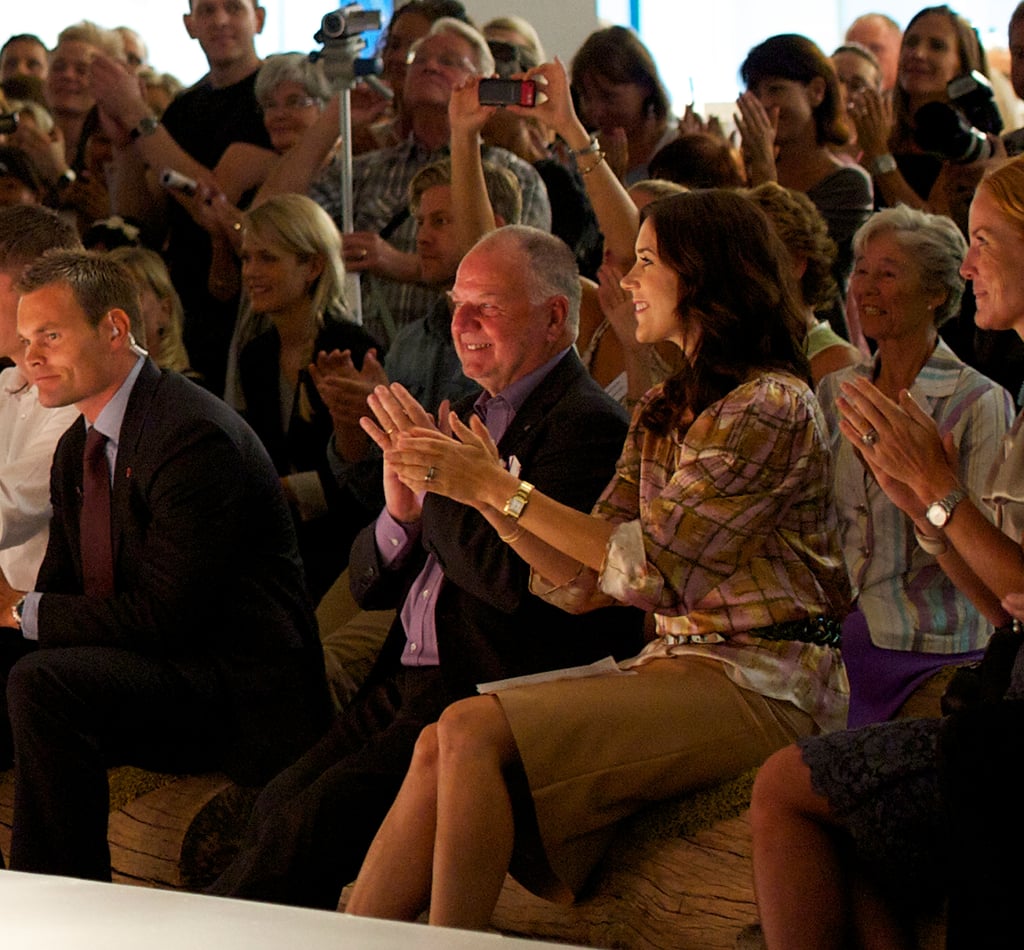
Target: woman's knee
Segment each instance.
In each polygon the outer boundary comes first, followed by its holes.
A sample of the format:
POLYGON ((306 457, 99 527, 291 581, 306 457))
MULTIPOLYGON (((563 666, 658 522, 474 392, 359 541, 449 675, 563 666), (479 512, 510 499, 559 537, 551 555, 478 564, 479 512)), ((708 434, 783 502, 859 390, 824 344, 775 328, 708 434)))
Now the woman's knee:
POLYGON ((827 800, 814 791, 809 768, 803 760, 799 746, 794 744, 783 748, 770 756, 760 768, 755 780, 751 802, 751 822, 755 833, 788 812, 811 814, 827 812, 827 800))
POLYGON ((438 755, 437 723, 424 727, 416 741, 409 769, 410 773, 416 772, 421 773, 428 772, 432 773, 436 772, 438 755))
POLYGON ((436 735, 437 753, 442 761, 465 759, 480 761, 492 758, 503 766, 514 760, 515 747, 509 723, 499 702, 493 696, 478 696, 454 703, 443 712, 437 724, 436 735))

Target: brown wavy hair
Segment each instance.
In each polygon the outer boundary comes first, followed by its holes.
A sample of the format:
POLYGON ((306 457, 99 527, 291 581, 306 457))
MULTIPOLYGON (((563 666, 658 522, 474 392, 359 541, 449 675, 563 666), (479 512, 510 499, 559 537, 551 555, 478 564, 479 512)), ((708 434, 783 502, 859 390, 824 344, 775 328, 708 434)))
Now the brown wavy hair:
POLYGON ((695 416, 748 379, 752 371, 778 370, 791 373, 810 383, 810 368, 802 348, 807 328, 787 251, 764 212, 744 196, 725 190, 693 191, 651 202, 641 213, 641 220, 650 222, 656 235, 658 256, 677 272, 680 295, 676 313, 683 326, 699 329, 701 336, 691 363, 688 358, 645 408, 641 421, 649 429, 662 435, 681 427, 688 411, 695 416))

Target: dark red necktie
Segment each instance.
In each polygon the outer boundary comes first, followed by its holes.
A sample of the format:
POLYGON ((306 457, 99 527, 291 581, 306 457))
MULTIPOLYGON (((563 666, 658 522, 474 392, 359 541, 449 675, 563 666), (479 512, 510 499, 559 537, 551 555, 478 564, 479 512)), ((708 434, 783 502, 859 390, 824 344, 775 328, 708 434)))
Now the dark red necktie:
POLYGON ((105 597, 114 592, 114 579, 111 531, 111 489, 109 467, 105 449, 108 438, 92 427, 87 434, 83 464, 83 499, 80 522, 81 550, 85 593, 90 596, 105 597))

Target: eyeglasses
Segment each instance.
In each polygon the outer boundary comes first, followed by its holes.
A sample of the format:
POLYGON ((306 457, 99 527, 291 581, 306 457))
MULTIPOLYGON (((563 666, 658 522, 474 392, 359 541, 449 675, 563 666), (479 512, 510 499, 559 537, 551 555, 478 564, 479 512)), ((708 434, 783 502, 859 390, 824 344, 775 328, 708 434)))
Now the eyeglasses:
POLYGON ((301 110, 315 106, 319 107, 322 103, 321 99, 316 97, 297 95, 292 95, 281 101, 270 100, 261 102, 259 106, 263 113, 267 113, 275 109, 283 110, 292 112, 301 110))
POLYGON ((433 61, 439 68, 456 70, 464 72, 475 72, 475 66, 465 57, 453 52, 443 51, 433 54, 429 50, 419 49, 413 51, 407 56, 406 63, 410 66, 414 64, 424 66, 433 61))

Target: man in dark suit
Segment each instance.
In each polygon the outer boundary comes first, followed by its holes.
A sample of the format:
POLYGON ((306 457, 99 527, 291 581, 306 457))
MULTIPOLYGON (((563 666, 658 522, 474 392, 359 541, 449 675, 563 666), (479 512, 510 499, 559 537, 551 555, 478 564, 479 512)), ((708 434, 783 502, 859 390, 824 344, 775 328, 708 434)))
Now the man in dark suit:
MULTIPOLYGON (((529 569, 478 512, 435 495, 421 496, 406 490, 384 466, 386 509, 354 541, 350 565, 353 593, 364 609, 400 608, 368 682, 322 740, 261 793, 242 852, 211 889, 218 894, 326 908, 336 907, 343 886, 355 878, 370 842, 401 786, 418 733, 452 702, 476 692, 476 683, 584 663, 612 654, 625 657, 639 650, 640 615, 631 609, 613 608, 572 618, 528 593, 529 569)), ((480 412, 509 466, 563 502, 588 511, 610 478, 627 430, 625 414, 587 374, 572 346, 577 334, 580 291, 574 256, 559 239, 536 229, 518 226, 499 229, 481 242, 462 260, 453 290, 452 334, 465 374, 483 387, 485 393, 459 407, 463 413, 480 412)), ((410 396, 393 414, 402 426, 434 424, 410 396)), ((373 399, 392 400, 391 392, 380 387, 373 399)))
POLYGON ((99 255, 68 251, 42 257, 21 277, 18 322, 26 372, 44 406, 75 405, 83 415, 63 436, 55 453, 51 481, 53 517, 47 550, 34 590, 23 597, 4 584, 0 590, 0 619, 39 646, 13 665, 8 680, 7 705, 15 747, 15 806, 10 863, 14 869, 109 880, 107 766, 128 762, 171 772, 223 768, 240 781, 261 783, 301 754, 326 726, 328 707, 322 660, 291 521, 276 472, 254 433, 226 405, 175 373, 162 373, 135 344, 131 329, 141 318, 137 292, 128 271, 99 255))

